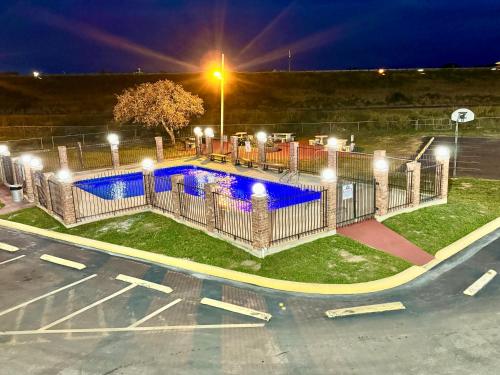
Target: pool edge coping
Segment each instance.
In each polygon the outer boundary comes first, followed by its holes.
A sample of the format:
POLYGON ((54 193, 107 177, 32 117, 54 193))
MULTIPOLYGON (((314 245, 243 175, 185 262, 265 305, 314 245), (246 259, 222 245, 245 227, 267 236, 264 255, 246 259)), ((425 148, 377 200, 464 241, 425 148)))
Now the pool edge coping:
POLYGON ((394 275, 381 279, 366 282, 350 284, 332 284, 310 283, 283 280, 264 277, 218 267, 183 259, 155 253, 78 236, 57 232, 7 220, 0 219, 0 226, 65 242, 109 253, 118 256, 123 256, 140 260, 156 263, 210 276, 253 285, 285 292, 292 292, 310 294, 334 295, 364 294, 388 290, 406 284, 422 275, 439 264, 458 253, 479 239, 500 228, 500 216, 449 245, 438 251, 433 260, 422 266, 412 266, 394 275))

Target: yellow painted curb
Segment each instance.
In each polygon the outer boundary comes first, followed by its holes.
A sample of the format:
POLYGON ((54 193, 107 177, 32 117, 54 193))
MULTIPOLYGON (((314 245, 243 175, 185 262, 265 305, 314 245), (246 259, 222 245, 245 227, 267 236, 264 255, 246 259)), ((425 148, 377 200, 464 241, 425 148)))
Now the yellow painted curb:
MULTIPOLYGON (((23 224, 0 219, 0 226, 17 230, 108 252, 113 254, 125 256, 179 268, 216 277, 283 291, 304 293, 337 295, 342 294, 361 294, 382 291, 403 285, 415 279, 433 267, 413 266, 395 275, 382 279, 363 283, 345 284, 330 284, 308 283, 274 279, 259 276, 199 263, 187 260, 149 252, 82 237, 52 231, 23 224)), ((468 246, 479 238, 500 228, 500 217, 491 222, 445 248, 438 253, 440 257, 438 261, 430 261, 435 266, 445 259, 445 254, 453 255, 468 246)))

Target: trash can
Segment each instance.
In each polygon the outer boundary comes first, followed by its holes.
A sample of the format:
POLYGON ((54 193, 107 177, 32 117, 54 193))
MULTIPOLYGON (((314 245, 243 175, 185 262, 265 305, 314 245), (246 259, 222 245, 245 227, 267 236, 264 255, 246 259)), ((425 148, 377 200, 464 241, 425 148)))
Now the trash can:
POLYGON ((10 190, 13 202, 18 203, 22 202, 23 200, 23 192, 22 185, 10 185, 9 187, 9 191, 10 190))

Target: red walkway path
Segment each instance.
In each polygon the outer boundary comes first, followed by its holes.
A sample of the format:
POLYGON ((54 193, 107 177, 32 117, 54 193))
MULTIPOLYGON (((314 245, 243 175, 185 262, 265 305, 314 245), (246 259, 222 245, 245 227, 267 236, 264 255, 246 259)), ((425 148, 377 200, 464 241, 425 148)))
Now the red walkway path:
POLYGON ((423 265, 432 260, 433 256, 429 254, 400 235, 375 220, 370 220, 358 223, 342 228, 338 228, 337 232, 342 235, 346 236, 371 247, 381 250, 385 252, 404 259, 416 265, 423 265))

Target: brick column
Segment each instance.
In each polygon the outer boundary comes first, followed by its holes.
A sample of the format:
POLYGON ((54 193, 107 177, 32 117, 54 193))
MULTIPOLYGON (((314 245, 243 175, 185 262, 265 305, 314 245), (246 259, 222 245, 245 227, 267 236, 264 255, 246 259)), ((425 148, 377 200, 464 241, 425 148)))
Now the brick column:
POLYGON ((299 142, 290 142, 289 148, 290 166, 290 172, 294 173, 298 171, 299 153, 299 142))
POLYGON ((146 204, 150 205, 154 205, 156 197, 155 186, 154 172, 150 170, 143 169, 143 180, 145 196, 146 204))
POLYGON ((328 146, 330 145, 326 146, 327 152, 327 165, 328 169, 331 169, 336 175, 337 171, 337 153, 338 147, 336 146, 328 146))
POLYGON ((199 157, 202 155, 202 136, 200 135, 195 134, 195 142, 196 156, 199 157))
MULTIPOLYGON (((447 158, 439 159, 437 161, 439 166, 440 164, 441 166, 441 172, 440 181, 435 181, 439 183, 440 183, 441 191, 440 198, 442 199, 446 199, 448 194, 449 174, 449 164, 450 160, 448 156, 447 158)), ((439 176, 436 177, 439 178, 439 176)))
POLYGON ((236 136, 232 136, 230 137, 231 149, 231 158, 233 163, 236 163, 236 161, 238 158, 238 148, 239 138, 236 136))
MULTIPOLYGON (((73 183, 69 181, 61 181, 54 176, 51 176, 49 179, 53 182, 55 182, 57 191, 53 191, 53 195, 58 194, 59 196, 61 208, 60 206, 59 208, 62 214, 62 219, 65 225, 70 225, 76 223, 76 213, 74 204, 73 195, 72 189, 73 183)), ((47 199, 50 200, 50 192, 47 199)))
POLYGON ((206 141, 206 148, 207 154, 212 154, 213 152, 213 146, 212 137, 205 137, 206 141))
POLYGON ((117 145, 110 145, 112 161, 113 168, 115 169, 119 167, 120 166, 119 153, 119 146, 117 145))
POLYGON ((161 136, 157 136, 159 137, 155 137, 156 149, 156 154, 157 162, 160 163, 164 161, 164 154, 163 145, 163 141, 161 136))
POLYGON ((204 185, 205 199, 205 208, 207 223, 207 230, 211 232, 215 232, 215 217, 214 198, 213 193, 218 190, 218 183, 207 183, 204 185))
POLYGON ((389 170, 387 161, 385 158, 386 150, 378 150, 374 152, 374 176, 376 184, 376 190, 375 199, 376 211, 377 215, 382 216, 388 213, 388 199, 389 189, 388 182, 389 170))
POLYGON ((406 164, 408 172, 412 171, 411 179, 407 179, 407 193, 411 198, 411 206, 414 207, 418 206, 420 203, 420 183, 421 167, 421 163, 413 161, 406 164))
POLYGON ((68 169, 68 163, 67 150, 66 146, 58 146, 58 151, 60 167, 62 169, 68 169))
POLYGON ((326 203, 326 225, 329 231, 334 231, 336 228, 336 223, 337 217, 336 213, 337 199, 337 181, 336 177, 329 179, 322 179, 321 186, 327 190, 322 193, 323 194, 322 198, 327 200, 326 203))
POLYGON ((4 167, 4 157, 2 154, 0 157, 0 174, 1 182, 4 184, 6 184, 5 174, 4 167))
POLYGON ((33 195, 34 199, 33 200, 35 204, 39 204, 39 199, 37 185, 41 187, 40 182, 38 174, 39 173, 37 170, 33 169, 31 171, 31 178, 33 190, 33 195))
POLYGON ((270 216, 268 208, 268 195, 252 195, 251 199, 252 201, 252 245, 254 249, 259 250, 266 249, 270 246, 271 234, 270 216))
POLYGON ((40 174, 40 179, 41 189, 46 199, 46 203, 47 207, 46 208, 49 212, 53 211, 51 198, 50 197, 50 191, 48 183, 49 178, 53 175, 52 174, 39 172, 40 174))
POLYGON ((174 216, 178 218, 182 217, 181 216, 181 212, 180 193, 184 193, 183 192, 184 175, 180 174, 176 174, 171 176, 172 195, 172 199, 174 211, 174 216))
POLYGON ((258 153, 258 160, 259 164, 266 162, 266 155, 265 148, 266 142, 257 141, 258 153))
POLYGON ((24 192, 27 197, 28 202, 33 202, 35 201, 33 180, 31 167, 29 161, 25 160, 23 161, 21 158, 22 167, 23 165, 24 173, 25 185, 24 192))

